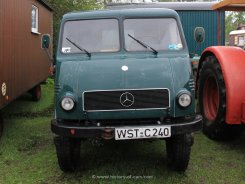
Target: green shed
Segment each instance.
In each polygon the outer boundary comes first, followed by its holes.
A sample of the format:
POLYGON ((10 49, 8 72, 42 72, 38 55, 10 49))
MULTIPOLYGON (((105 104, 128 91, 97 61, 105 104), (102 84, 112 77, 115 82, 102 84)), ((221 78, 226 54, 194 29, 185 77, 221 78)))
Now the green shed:
POLYGON ((157 2, 155 3, 125 3, 127 4, 119 3, 121 4, 111 3, 107 4, 106 9, 116 9, 149 8, 165 8, 172 9, 178 12, 181 20, 189 50, 190 54, 196 54, 200 55, 202 51, 206 48, 210 46, 219 45, 225 45, 225 11, 213 11, 212 6, 216 2, 157 2), (205 41, 201 45, 197 45, 194 39, 194 31, 195 27, 203 27, 206 32, 206 36, 205 41))

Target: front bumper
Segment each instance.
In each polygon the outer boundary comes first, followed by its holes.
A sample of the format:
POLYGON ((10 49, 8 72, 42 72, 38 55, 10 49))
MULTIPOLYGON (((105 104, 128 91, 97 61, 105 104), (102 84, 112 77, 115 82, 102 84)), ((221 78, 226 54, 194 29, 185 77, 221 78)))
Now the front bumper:
MULTIPOLYGON (((52 120, 51 123, 51 128, 52 132, 58 135, 63 136, 73 137, 86 138, 90 138, 95 137, 99 138, 104 136, 106 134, 111 134, 110 138, 115 136, 114 135, 115 128, 123 128, 125 127, 130 128, 130 126, 124 126, 120 125, 116 126, 117 125, 111 126, 95 126, 97 125, 91 126, 81 126, 81 124, 76 124, 68 122, 64 122, 60 123, 56 120, 52 120)), ((165 125, 167 126, 171 126, 171 135, 175 135, 187 133, 191 133, 202 129, 202 118, 200 115, 196 115, 195 119, 191 121, 188 121, 176 123, 160 124, 156 124, 153 126, 161 126, 165 125)), ((132 127, 139 127, 137 128, 143 127, 147 127, 147 126, 151 127, 154 125, 137 125, 139 126, 132 125, 132 127)))

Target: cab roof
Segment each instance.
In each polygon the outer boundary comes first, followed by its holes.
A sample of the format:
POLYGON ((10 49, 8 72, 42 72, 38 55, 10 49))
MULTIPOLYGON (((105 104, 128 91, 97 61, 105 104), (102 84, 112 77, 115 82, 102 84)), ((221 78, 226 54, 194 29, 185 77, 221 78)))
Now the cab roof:
POLYGON ((66 20, 83 19, 110 18, 115 18, 126 17, 124 18, 133 17, 137 18, 144 17, 142 18, 157 17, 168 17, 177 18, 178 16, 178 14, 173 10, 168 9, 164 8, 153 8, 155 9, 149 8, 145 8, 141 9, 130 9, 110 10, 104 10, 88 11, 72 12, 64 15, 63 18, 64 19, 66 20))
POLYGON ((106 6, 107 9, 116 9, 135 8, 166 8, 176 10, 176 11, 181 10, 188 10, 195 11, 204 10, 202 11, 212 10, 212 6, 218 1, 214 2, 161 2, 143 3, 107 3, 106 6))

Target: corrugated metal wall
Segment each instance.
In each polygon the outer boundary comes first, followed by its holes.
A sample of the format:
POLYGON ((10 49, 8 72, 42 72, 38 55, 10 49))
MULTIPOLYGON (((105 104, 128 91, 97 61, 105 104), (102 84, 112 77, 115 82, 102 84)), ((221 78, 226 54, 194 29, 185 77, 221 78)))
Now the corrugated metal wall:
MULTIPOLYGON (((50 61, 45 52, 41 47, 41 40, 42 34, 48 34, 52 35, 52 13, 37 1, 35 0, 0 0, 0 109, 7 104, 39 83, 48 77, 49 72, 50 61), (31 17, 32 5, 37 6, 39 11, 39 30, 40 34, 35 34, 31 33, 31 17), (4 96, 2 93, 2 84, 5 83, 7 88, 7 92, 4 96)), ((49 50, 52 56, 52 44, 49 50)))
POLYGON ((181 20, 185 35, 189 50, 190 53, 197 53, 200 55, 203 50, 208 47, 218 45, 218 13, 220 13, 220 44, 223 45, 225 44, 225 14, 224 12, 212 11, 193 11, 189 10, 191 11, 177 11, 181 19, 181 20), (196 26, 204 27, 206 32, 206 37, 205 41, 201 45, 197 45, 194 39, 194 30, 196 26))

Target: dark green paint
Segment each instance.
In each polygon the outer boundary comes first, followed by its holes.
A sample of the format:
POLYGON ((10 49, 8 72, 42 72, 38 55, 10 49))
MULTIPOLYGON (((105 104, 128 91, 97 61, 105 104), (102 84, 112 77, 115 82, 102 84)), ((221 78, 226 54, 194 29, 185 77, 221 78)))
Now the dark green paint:
POLYGON ((50 35, 46 34, 42 35, 42 48, 44 49, 48 49, 50 45, 50 35))
POLYGON ((92 53, 91 58, 84 54, 69 54, 65 55, 60 52, 60 43, 58 47, 56 66, 55 96, 56 112, 56 119, 65 119, 82 120, 87 118, 92 119, 122 119, 145 118, 156 118, 169 116, 174 117, 179 117, 195 113, 194 93, 190 62, 189 61, 189 53, 186 44, 183 32, 178 15, 175 11, 171 10, 157 9, 143 9, 139 10, 122 10, 100 11, 89 12, 71 13, 64 16, 61 26, 62 29, 65 21, 81 19, 108 18, 117 18, 120 23, 120 38, 124 41, 121 23, 123 19, 141 17, 139 18, 161 17, 175 18, 179 25, 184 48, 183 50, 175 51, 159 51, 157 56, 148 51, 140 52, 126 52, 123 47, 123 42, 121 42, 121 48, 119 52, 115 53, 92 53), (82 95, 84 91, 97 90, 132 89, 141 89, 143 88, 168 88, 170 91, 170 109, 162 110, 140 110, 113 112, 83 112, 83 108, 82 95), (176 95, 182 90, 186 90, 190 91, 193 97, 192 105, 185 109, 180 108, 176 102, 176 95), (76 108, 70 112, 64 112, 60 106, 60 100, 63 96, 73 94, 76 104, 76 108), (127 72, 122 71, 121 66, 126 65, 130 68, 127 72))

